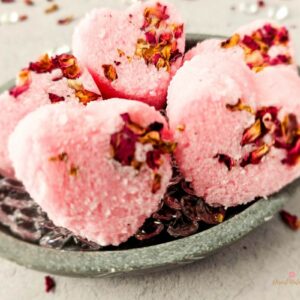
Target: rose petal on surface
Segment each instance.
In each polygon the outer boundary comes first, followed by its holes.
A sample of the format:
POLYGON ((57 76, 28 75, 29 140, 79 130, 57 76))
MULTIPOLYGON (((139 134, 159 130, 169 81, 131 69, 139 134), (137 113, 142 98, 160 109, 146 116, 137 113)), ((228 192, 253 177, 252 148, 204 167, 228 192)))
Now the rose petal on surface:
POLYGON ((40 57, 40 59, 36 62, 31 62, 29 65, 29 70, 30 70, 37 73, 46 73, 51 72, 57 67, 54 62, 49 56, 48 54, 44 54, 44 55, 40 57))
POLYGON ((218 159, 219 163, 224 163, 227 168, 230 171, 231 170, 233 166, 235 166, 236 163, 234 159, 229 156, 225 154, 217 154, 213 157, 218 159))
POLYGON ((70 54, 60 54, 53 58, 53 61, 56 66, 60 68, 62 72, 64 77, 68 79, 76 79, 80 77, 82 73, 77 61, 76 57, 70 54))
POLYGON ((104 73, 105 77, 110 81, 115 81, 118 77, 116 69, 113 65, 107 64, 106 64, 102 65, 102 66, 104 73))
POLYGON ((283 209, 280 213, 281 218, 283 221, 290 229, 295 230, 295 231, 300 229, 300 221, 298 217, 294 215, 293 215, 288 212, 284 210, 283 209))
POLYGON ((240 164, 241 167, 244 167, 248 165, 249 164, 259 164, 264 156, 265 156, 269 153, 270 149, 271 149, 269 145, 265 144, 263 144, 263 145, 254 150, 246 155, 242 160, 240 164))
POLYGON ((17 85, 9 90, 10 95, 11 95, 16 98, 23 93, 29 89, 31 83, 31 79, 30 72, 28 69, 24 69, 20 71, 17 77, 17 85))
POLYGON ((45 276, 44 280, 45 282, 45 289, 46 293, 53 292, 55 290, 56 284, 56 283, 53 277, 49 276, 45 276))
POLYGON ((57 23, 60 25, 67 25, 74 21, 76 19, 72 16, 68 16, 64 18, 58 20, 57 23))
POLYGON ((64 101, 65 99, 64 97, 60 96, 57 95, 52 93, 48 93, 50 101, 52 102, 50 103, 56 103, 64 101))

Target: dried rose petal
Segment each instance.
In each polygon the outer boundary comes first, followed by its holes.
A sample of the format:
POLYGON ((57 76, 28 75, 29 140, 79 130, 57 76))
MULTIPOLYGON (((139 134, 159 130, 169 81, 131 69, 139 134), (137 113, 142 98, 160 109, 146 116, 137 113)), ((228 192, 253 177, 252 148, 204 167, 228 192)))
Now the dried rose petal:
POLYGON ((186 217, 193 221, 202 221, 206 223, 207 224, 217 224, 222 223, 225 217, 225 209, 223 208, 214 208, 210 207, 205 203, 203 199, 195 196, 189 196, 191 195, 182 197, 181 201, 182 211, 186 217))
POLYGON ((102 66, 104 73, 105 77, 110 81, 115 81, 118 77, 117 72, 114 66, 113 65, 109 65, 106 64, 102 65, 102 66))
POLYGON ((262 134, 262 131, 261 120, 259 119, 255 121, 255 123, 244 131, 241 143, 242 146, 255 142, 258 138, 260 138, 262 134))
POLYGON ((70 167, 69 174, 70 176, 74 176, 74 177, 78 176, 79 171, 79 167, 73 164, 72 163, 70 167))
POLYGON ((293 215, 288 212, 284 210, 283 209, 280 213, 280 215, 284 223, 289 226, 292 230, 296 230, 295 231, 300 229, 300 221, 298 217, 294 215, 293 215))
POLYGON ((60 25, 67 25, 74 21, 74 17, 72 16, 68 16, 64 18, 58 20, 57 23, 60 25))
POLYGON ((251 37, 247 35, 245 35, 241 42, 243 45, 250 49, 251 49, 251 51, 259 50, 260 48, 259 44, 251 37))
POLYGON ((141 241, 150 239, 158 235, 163 231, 164 227, 164 226, 160 221, 154 220, 147 220, 145 224, 143 225, 143 229, 139 230, 135 235, 135 237, 136 239, 141 241))
POLYGON ((145 33, 146 41, 150 44, 156 44, 157 42, 156 36, 156 32, 153 30, 151 30, 145 33))
POLYGON ((13 3, 16 1, 14 0, 1 0, 2 3, 13 3))
POLYGON ((100 99, 100 95, 97 94, 93 92, 86 90, 83 85, 75 80, 68 80, 68 86, 73 89, 75 90, 75 95, 79 100, 79 102, 85 105, 93 101, 96 101, 100 99))
POLYGON ((149 168, 153 170, 152 192, 155 193, 161 188, 161 175, 157 173, 157 171, 163 162, 160 158, 162 154, 170 154, 174 151, 175 147, 172 142, 162 140, 160 132, 163 128, 163 124, 155 121, 146 128, 141 127, 140 125, 132 121, 128 113, 125 113, 120 116, 124 122, 124 125, 121 131, 112 134, 110 141, 112 157, 123 165, 127 165, 139 170, 145 162, 139 162, 135 157, 136 143, 144 144, 148 144, 152 145, 153 149, 146 152, 146 163, 149 168))
POLYGON ((252 114, 254 113, 254 111, 250 106, 243 103, 242 99, 238 99, 238 102, 237 103, 232 105, 233 104, 226 104, 226 108, 231 111, 246 111, 252 114))
POLYGON ((80 77, 82 73, 75 56, 70 54, 60 54, 62 55, 57 55, 53 60, 54 64, 62 70, 63 76, 69 79, 76 79, 80 77))
POLYGON ((233 166, 235 166, 236 163, 234 159, 229 156, 225 154, 218 154, 214 156, 214 158, 218 158, 218 160, 220 163, 224 163, 226 167, 227 167, 229 171, 231 170, 233 166))
POLYGON ((155 193, 159 190, 160 190, 161 186, 161 182, 162 176, 160 174, 156 173, 154 175, 154 179, 153 179, 151 192, 154 194, 155 193))
POLYGON ((180 210, 182 208, 180 202, 177 198, 169 196, 170 195, 166 195, 164 198, 164 202, 166 205, 167 206, 172 209, 176 210, 180 210))
POLYGON ((238 45, 240 41, 240 35, 238 34, 236 34, 234 35, 228 39, 222 42, 221 45, 222 48, 226 48, 225 49, 234 47, 238 45))
POLYGON ((45 289, 46 293, 48 293, 52 291, 54 291, 55 287, 56 287, 56 283, 53 277, 47 276, 45 276, 45 289))
POLYGON ((262 158, 268 154, 270 150, 270 146, 266 144, 263 144, 263 145, 254 150, 246 155, 242 160, 240 164, 241 167, 244 167, 249 164, 258 164, 261 162, 262 158))
POLYGON ((183 33, 184 25, 182 24, 176 25, 175 23, 175 28, 173 30, 174 36, 176 39, 181 38, 181 37, 183 33))
POLYGON ((18 20, 18 21, 22 22, 27 20, 28 19, 28 15, 22 14, 23 15, 19 15, 18 20))
POLYGON ((298 139, 295 145, 292 149, 287 151, 287 155, 285 159, 282 160, 282 163, 292 166, 293 166, 300 162, 300 139, 298 139))
POLYGON ((35 4, 33 0, 24 0, 24 3, 29 6, 33 6, 35 4))
POLYGON ((181 215, 180 211, 171 209, 171 208, 165 205, 151 216, 156 220, 165 221, 170 221, 173 219, 177 219, 182 216, 181 215))
POLYGON ((23 93, 29 89, 31 83, 31 79, 30 72, 28 69, 24 69, 20 71, 17 78, 17 85, 9 90, 10 95, 11 95, 16 98, 23 93))
POLYGON ((55 103, 64 101, 66 99, 62 96, 59 96, 55 94, 51 93, 48 93, 50 101, 52 102, 50 103, 55 103))
POLYGON ((45 13, 48 14, 55 12, 59 9, 59 6, 55 3, 53 3, 53 4, 49 6, 49 7, 45 9, 45 13))
POLYGON ((199 227, 199 226, 198 222, 189 220, 183 216, 178 219, 177 219, 170 223, 169 227, 168 227, 167 231, 170 235, 171 236, 176 238, 179 237, 185 237, 190 235, 196 233, 199 227))
POLYGON ((40 57, 40 59, 36 62, 31 62, 29 65, 29 70, 33 71, 37 73, 43 73, 52 72, 56 67, 55 63, 53 61, 49 56, 48 54, 44 54, 44 55, 40 57))
POLYGON ((56 156, 51 157, 50 156, 49 161, 55 162, 56 161, 60 161, 67 162, 69 159, 69 157, 67 153, 65 152, 63 152, 61 153, 56 156))

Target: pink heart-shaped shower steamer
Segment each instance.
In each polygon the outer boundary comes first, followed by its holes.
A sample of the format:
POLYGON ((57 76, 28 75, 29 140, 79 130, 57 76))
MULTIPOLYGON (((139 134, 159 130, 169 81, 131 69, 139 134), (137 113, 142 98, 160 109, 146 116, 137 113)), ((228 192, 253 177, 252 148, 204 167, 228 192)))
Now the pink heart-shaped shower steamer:
POLYGON ((117 11, 103 8, 94 10, 83 19, 75 30, 73 38, 73 51, 78 58, 89 70, 93 76, 105 99, 115 97, 139 100, 160 109, 164 106, 168 87, 170 79, 181 65, 185 46, 185 35, 183 22, 173 5, 155 1, 148 1, 133 5, 124 11, 117 11))
POLYGON ((44 210, 56 225, 65 227, 77 234, 103 245, 118 245, 137 232, 144 222, 158 207, 170 179, 172 171, 168 152, 174 145, 166 141, 170 139, 170 133, 164 117, 152 107, 140 102, 120 99, 94 102, 83 108, 71 103, 63 103, 45 106, 26 116, 18 125, 10 139, 9 151, 17 177, 21 180, 32 197, 44 210))
POLYGON ((13 131, 15 127, 22 118, 39 107, 50 103, 54 103, 62 101, 73 102, 88 102, 85 96, 90 97, 90 100, 102 100, 100 93, 92 78, 86 69, 79 67, 74 57, 68 54, 63 55, 51 58, 47 56, 43 56, 41 60, 35 63, 31 63, 29 67, 21 71, 17 80, 17 85, 9 91, 4 92, 0 97, 0 138, 1 142, 0 147, 0 172, 12 177, 13 171, 11 162, 8 155, 7 143, 10 135, 13 131), (58 58, 62 61, 63 65, 57 62, 58 58), (53 59, 57 61, 52 64, 53 59))
POLYGON ((287 66, 296 71, 297 66, 296 63, 294 46, 289 32, 286 27, 277 24, 266 20, 258 20, 241 27, 235 31, 231 38, 226 41, 220 39, 208 39, 200 43, 199 43, 185 54, 184 60, 187 61, 196 55, 199 55, 207 53, 215 53, 217 54, 225 51, 237 56, 249 66, 254 72, 258 72, 266 68, 284 65, 287 66))
POLYGON ((299 125, 295 122, 300 119, 300 79, 294 71, 285 67, 269 69, 256 75, 234 56, 222 54, 212 54, 195 57, 181 68, 171 82, 168 94, 168 103, 167 110, 170 124, 175 136, 175 140, 178 144, 175 156, 182 172, 192 184, 197 195, 203 197, 208 204, 215 205, 221 205, 228 207, 247 203, 258 197, 266 197, 277 191, 300 175, 300 168, 297 163, 300 156, 300 145, 298 133, 299 125))

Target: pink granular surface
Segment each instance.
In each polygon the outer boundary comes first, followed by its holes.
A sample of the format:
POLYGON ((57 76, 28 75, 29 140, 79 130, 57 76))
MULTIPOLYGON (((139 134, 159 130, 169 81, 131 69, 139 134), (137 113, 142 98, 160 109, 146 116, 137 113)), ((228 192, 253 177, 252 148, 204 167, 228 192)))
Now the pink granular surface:
MULTIPOLYGON (((73 37, 73 47, 74 53, 78 58, 91 72, 101 91, 104 98, 110 98, 117 97, 142 101, 159 109, 165 104, 168 85, 172 76, 180 66, 182 62, 182 58, 178 58, 171 66, 170 73, 164 68, 158 69, 152 64, 147 65, 144 59, 135 55, 137 41, 142 38, 145 39, 145 32, 141 30, 144 23, 144 11, 146 7, 151 7, 156 5, 157 1, 147 1, 147 2, 136 4, 124 11, 117 11, 105 8, 93 10, 82 20, 75 30, 73 37), (112 65, 116 70, 118 78, 112 82, 105 77, 102 65, 112 65), (123 51, 125 55, 120 57, 118 49, 123 51)), ((168 24, 182 24, 182 19, 172 4, 167 4, 168 24)), ((183 30, 182 37, 177 39, 177 46, 181 53, 184 53, 185 43, 185 34, 183 30)), ((159 1, 163 6, 165 4, 159 1)))
POLYGON ((18 178, 23 181, 24 185, 31 195, 49 215, 56 225, 65 227, 77 234, 85 237, 102 245, 118 245, 132 236, 149 216, 157 209, 171 176, 171 167, 168 155, 162 156, 163 163, 158 171, 162 176, 161 187, 156 193, 152 193, 153 171, 144 164, 139 172, 130 166, 123 166, 111 157, 110 139, 111 135, 121 130, 124 124, 119 114, 128 113, 133 121, 144 127, 155 121, 164 123, 163 136, 167 140, 171 136, 163 116, 153 108, 143 103, 135 101, 113 99, 109 101, 93 102, 83 109, 77 105, 70 103, 65 103, 45 106, 26 116, 18 125, 10 140, 10 155, 18 178), (55 157, 62 153, 67 153, 67 161, 51 161, 50 157, 55 157), (72 165, 78 168, 77 176, 71 176, 69 172, 72 165))
MULTIPOLYGON (((199 43, 185 54, 184 61, 188 61, 189 60, 196 55, 199 55, 207 53, 214 53, 218 54, 220 52, 229 52, 233 55, 237 55, 240 59, 244 60, 244 54, 240 47, 236 47, 230 48, 225 49, 221 48, 222 39, 209 39, 199 43)), ((295 55, 295 51, 293 41, 290 36, 290 40, 286 46, 272 46, 268 53, 272 59, 273 58, 280 54, 286 55, 287 54, 292 57, 292 64, 287 66, 293 70, 295 70, 297 66, 295 55)), ((276 27, 280 26, 274 22, 266 20, 257 20, 252 22, 237 29, 233 34, 239 33, 242 39, 246 35, 250 35, 258 29, 263 27, 264 25, 269 24, 274 25, 272 26, 276 27)))
POLYGON ((241 147, 241 142, 244 130, 253 124, 254 116, 245 111, 232 112, 226 108, 226 104, 236 104, 239 98, 254 108, 266 104, 284 107, 286 111, 295 113, 300 119, 300 80, 293 71, 283 68, 275 68, 259 73, 258 78, 241 62, 233 58, 213 54, 194 57, 181 68, 174 77, 169 88, 167 110, 171 128, 175 134, 175 139, 178 143, 176 158, 182 172, 192 183, 197 195, 204 197, 207 202, 212 205, 222 205, 229 207, 249 202, 260 196, 267 196, 277 191, 300 175, 299 165, 292 167, 282 164, 281 160, 285 157, 285 151, 273 148, 270 153, 257 165, 250 164, 245 167, 235 166, 229 171, 225 164, 214 158, 216 154, 225 154, 237 160, 243 156, 246 149, 241 147), (186 129, 182 132, 177 130, 177 125, 184 125, 186 129))
MULTIPOLYGON (((61 70, 54 70, 52 73, 38 74, 31 72, 31 83, 29 89, 16 98, 10 95, 8 91, 0 95, 0 141, 1 139, 0 148, 0 172, 10 176, 13 175, 13 170, 11 162, 8 155, 7 143, 10 135, 20 120, 26 115, 41 106, 51 103, 49 97, 49 93, 52 93, 56 95, 65 97, 65 101, 69 102, 74 101, 78 102, 78 100, 75 96, 74 90, 68 87, 67 79, 64 78, 58 81, 52 81, 52 79, 61 76, 61 70)), ((92 78, 89 73, 85 70, 79 80, 83 84, 85 88, 98 94, 100 93, 92 78)))

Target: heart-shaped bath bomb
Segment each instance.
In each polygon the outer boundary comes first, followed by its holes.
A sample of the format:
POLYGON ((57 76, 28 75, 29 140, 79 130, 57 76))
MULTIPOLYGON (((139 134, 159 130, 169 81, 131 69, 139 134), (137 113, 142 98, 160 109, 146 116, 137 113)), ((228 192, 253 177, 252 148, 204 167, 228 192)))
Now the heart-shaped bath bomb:
POLYGON ((214 63, 220 55, 212 55, 195 56, 191 61, 186 62, 173 79, 169 89, 167 110, 171 128, 174 132, 175 140, 178 144, 176 154, 178 164, 182 172, 192 184, 197 195, 203 197, 208 204, 215 205, 221 205, 228 207, 247 203, 258 197, 266 197, 277 191, 300 175, 300 168, 298 163, 300 156, 300 145, 298 120, 300 119, 300 80, 295 72, 285 67, 279 68, 273 68, 256 76, 251 72, 254 82, 250 78, 245 66, 229 56, 219 60, 219 64, 214 63), (208 67, 215 64, 214 68, 208 67))
POLYGON ((273 22, 263 20, 259 20, 239 28, 232 36, 232 37, 225 41, 220 39, 209 39, 197 44, 197 45, 185 54, 185 61, 189 60, 196 55, 200 55, 206 53, 210 53, 229 52, 233 55, 237 56, 247 64, 249 68, 255 72, 259 72, 268 67, 283 65, 289 66, 296 71, 295 51, 290 36, 290 34, 285 26, 281 26, 273 22))
POLYGON ((80 23, 75 30, 73 38, 73 47, 74 53, 78 58, 89 70, 93 76, 105 99, 116 97, 139 100, 160 109, 165 105, 166 95, 170 79, 181 65, 185 46, 185 35, 183 22, 173 5, 155 1, 148 1, 136 4, 124 11, 116 11, 109 9, 97 9, 88 14, 80 23))
POLYGON ((19 121, 27 114, 39 107, 51 103, 56 103, 61 101, 72 102, 80 102, 86 105, 89 101, 93 101, 102 99, 99 91, 88 71, 78 65, 75 57, 68 54, 63 54, 51 58, 45 54, 39 61, 32 63, 26 68, 21 71, 17 79, 16 86, 0 95, 0 138, 1 142, 0 147, 0 169, 1 173, 12 176, 13 172, 12 166, 8 156, 7 143, 10 135, 19 121))
POLYGON ((170 134, 164 117, 152 107, 140 102, 125 100, 113 99, 109 101, 94 102, 83 108, 78 105, 67 103, 45 106, 26 116, 18 125, 10 140, 9 151, 17 177, 21 180, 32 197, 47 213, 56 225, 65 227, 78 234, 102 245, 118 245, 137 232, 147 218, 157 210, 172 174, 169 155, 174 149, 175 144, 169 142, 170 134))

